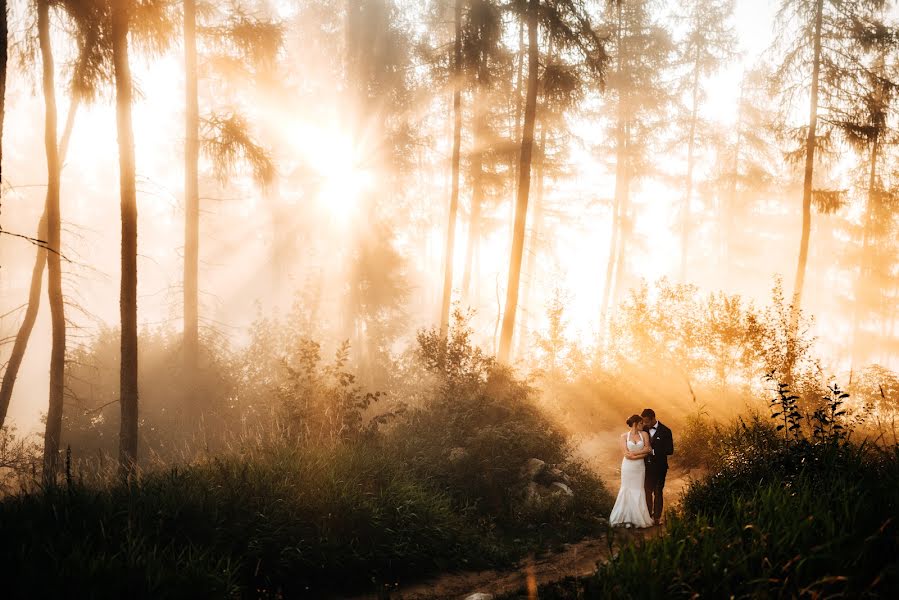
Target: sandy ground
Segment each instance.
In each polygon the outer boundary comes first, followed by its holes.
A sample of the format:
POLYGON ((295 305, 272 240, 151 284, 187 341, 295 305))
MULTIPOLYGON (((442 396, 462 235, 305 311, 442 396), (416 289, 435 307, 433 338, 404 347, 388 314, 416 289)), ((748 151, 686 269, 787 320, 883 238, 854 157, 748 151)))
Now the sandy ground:
MULTIPOLYGON (((567 545, 559 552, 528 558, 509 570, 447 573, 414 584, 398 586, 385 592, 379 597, 393 600, 462 599, 474 593, 502 594, 524 590, 571 576, 587 576, 594 572, 598 564, 609 559, 611 546, 606 538, 602 537, 567 545)), ((614 496, 617 492, 620 476, 621 459, 617 445, 619 433, 608 432, 595 434, 574 440, 578 456, 600 475, 614 496)), ((666 481, 665 496, 667 506, 676 506, 679 498, 691 479, 702 474, 697 472, 691 473, 672 468, 666 481)), ((654 527, 644 530, 622 532, 622 541, 661 534, 663 528, 654 527)), ((377 594, 359 596, 352 600, 377 599, 377 594)))

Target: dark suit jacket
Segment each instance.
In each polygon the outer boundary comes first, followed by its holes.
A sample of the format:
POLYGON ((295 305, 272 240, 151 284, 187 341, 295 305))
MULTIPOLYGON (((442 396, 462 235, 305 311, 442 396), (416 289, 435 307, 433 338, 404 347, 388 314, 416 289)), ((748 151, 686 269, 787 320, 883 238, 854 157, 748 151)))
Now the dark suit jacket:
POLYGON ((660 471, 667 471, 668 467, 668 456, 672 455, 674 451, 673 437, 670 428, 658 421, 655 435, 651 436, 651 443, 654 453, 645 457, 645 463, 647 467, 660 471))

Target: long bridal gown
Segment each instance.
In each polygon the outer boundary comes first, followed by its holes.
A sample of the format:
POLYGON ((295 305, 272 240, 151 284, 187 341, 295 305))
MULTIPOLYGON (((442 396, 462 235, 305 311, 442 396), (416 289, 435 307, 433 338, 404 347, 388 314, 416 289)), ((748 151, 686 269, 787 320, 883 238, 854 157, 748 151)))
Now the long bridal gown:
MULTIPOLYGON (((645 465, 643 460, 633 460, 623 457, 621 469, 621 484, 618 496, 609 519, 611 525, 628 525, 636 527, 649 527, 654 524, 647 507, 644 484, 645 472, 645 465)), ((642 438, 637 442, 631 441, 628 433, 627 447, 630 452, 638 452, 643 449, 644 443, 642 438)))

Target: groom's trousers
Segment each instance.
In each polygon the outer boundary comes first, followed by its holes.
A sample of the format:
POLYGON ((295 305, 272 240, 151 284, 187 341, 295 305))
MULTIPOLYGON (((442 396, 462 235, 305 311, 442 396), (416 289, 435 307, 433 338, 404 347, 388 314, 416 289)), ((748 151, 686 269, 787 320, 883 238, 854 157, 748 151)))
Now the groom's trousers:
POLYGON ((654 465, 649 464, 646 469, 644 481, 646 501, 649 512, 653 519, 657 521, 661 519, 663 508, 663 490, 667 473, 667 467, 659 468, 654 465))

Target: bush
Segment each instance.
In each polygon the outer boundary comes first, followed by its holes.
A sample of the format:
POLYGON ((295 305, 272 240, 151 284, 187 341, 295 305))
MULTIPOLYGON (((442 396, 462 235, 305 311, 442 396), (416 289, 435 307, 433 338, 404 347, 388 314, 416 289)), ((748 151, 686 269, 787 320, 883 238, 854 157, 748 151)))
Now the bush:
POLYGON ((678 434, 677 447, 677 453, 672 457, 672 462, 682 468, 688 469, 697 468, 710 468, 718 461, 720 429, 708 416, 701 412, 688 415, 678 434))
POLYGON ((527 527, 536 516, 532 513, 525 519, 522 514, 526 482, 522 477, 522 470, 530 458, 537 458, 568 472, 576 499, 557 515, 542 510, 540 518, 560 526, 573 520, 585 524, 607 514, 611 507, 611 498, 599 479, 573 460, 564 433, 533 403, 534 390, 513 376, 511 371, 473 345, 466 319, 459 312, 446 340, 435 329, 419 333, 419 359, 433 379, 433 394, 408 412, 407 419, 391 432, 390 440, 409 467, 421 477, 429 479, 452 496, 457 503, 508 529, 527 527))
POLYGON ((13 425, 5 425, 0 430, 0 499, 5 496, 28 488, 36 479, 42 465, 41 448, 33 436, 20 436, 13 425))
MULTIPOLYGON (((234 365, 235 356, 222 339, 215 336, 201 338, 199 374, 193 378, 185 376, 180 335, 165 329, 141 330, 139 344, 140 432, 141 440, 139 457, 144 465, 152 461, 187 461, 199 454, 224 447, 241 426, 243 415, 237 399, 238 383, 234 365)), ((119 393, 120 340, 118 329, 103 329, 90 343, 73 348, 66 363, 66 406, 63 417, 62 447, 70 446, 76 461, 101 455, 116 456, 118 451, 120 408, 117 400, 119 393)))
POLYGON ((449 497, 416 480, 397 463, 383 459, 376 447, 347 446, 325 451, 278 449, 259 450, 249 457, 222 459, 185 469, 147 475, 139 482, 96 491, 75 483, 41 493, 13 497, 0 504, 1 554, 16 575, 3 583, 8 597, 60 597, 69 589, 92 590, 104 597, 226 597, 236 592, 245 597, 314 596, 328 590, 371 587, 373 581, 384 582, 445 568, 486 565, 497 556, 491 538, 456 510, 449 497))

